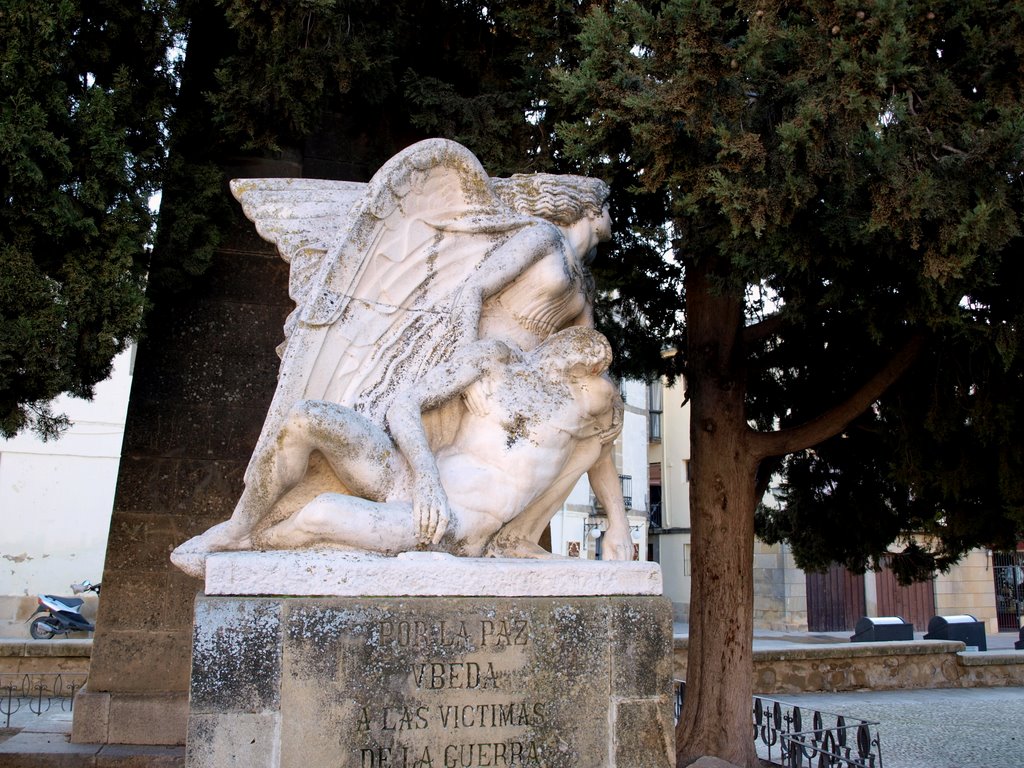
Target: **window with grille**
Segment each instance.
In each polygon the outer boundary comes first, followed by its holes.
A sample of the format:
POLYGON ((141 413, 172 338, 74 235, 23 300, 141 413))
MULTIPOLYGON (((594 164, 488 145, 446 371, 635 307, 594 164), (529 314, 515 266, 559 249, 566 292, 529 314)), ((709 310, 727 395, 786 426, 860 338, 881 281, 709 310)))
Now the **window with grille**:
POLYGON ((662 438, 663 389, 660 381, 656 381, 648 384, 648 408, 649 430, 649 442, 660 442, 662 438))

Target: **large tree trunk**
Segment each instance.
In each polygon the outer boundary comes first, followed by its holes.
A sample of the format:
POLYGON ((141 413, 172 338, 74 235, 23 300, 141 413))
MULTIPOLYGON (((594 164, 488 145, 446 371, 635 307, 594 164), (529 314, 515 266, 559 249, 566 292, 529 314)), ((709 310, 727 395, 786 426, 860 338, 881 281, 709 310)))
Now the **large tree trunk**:
POLYGON ((691 474, 692 582, 686 696, 678 730, 678 766, 684 766, 704 755, 713 755, 739 766, 757 765, 751 735, 753 600, 753 545, 757 463, 751 454, 750 431, 745 419, 742 332, 742 303, 738 298, 722 294, 711 287, 703 269, 688 266, 686 280, 689 378, 687 383, 691 399, 691 474))

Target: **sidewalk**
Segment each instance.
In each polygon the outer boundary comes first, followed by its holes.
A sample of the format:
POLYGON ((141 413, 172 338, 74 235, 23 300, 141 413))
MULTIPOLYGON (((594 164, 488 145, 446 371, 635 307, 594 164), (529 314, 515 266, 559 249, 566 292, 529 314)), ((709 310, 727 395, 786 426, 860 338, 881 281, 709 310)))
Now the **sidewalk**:
POLYGON ((927 689, 905 691, 787 694, 774 697, 779 700, 811 709, 877 722, 883 768, 1020 768, 1024 763, 1024 688, 927 689))
MULTIPOLYGON (((1020 768, 1024 763, 1024 688, 978 688, 875 692, 791 694, 776 696, 780 700, 806 708, 878 722, 883 768, 1020 768)), ((7 741, 0 743, 0 764, 6 768, 92 767, 101 768, 181 768, 184 764, 184 748, 107 746, 69 744, 67 738, 71 724, 71 713, 56 711, 40 716, 21 714, 23 730, 7 741)))
POLYGON ((70 740, 73 712, 57 700, 39 715, 28 706, 27 701, 10 716, 10 728, 3 728, 7 716, 0 717, 0 765, 4 768, 184 768, 184 747, 72 744, 70 740))
MULTIPOLYGON (((905 691, 779 694, 767 697, 804 707, 879 722, 883 768, 1019 768, 1024 765, 1024 687, 999 688, 920 689, 905 691)), ((72 714, 56 705, 39 716, 26 708, 12 715, 10 731, 0 730, 0 767, 13 768, 183 768, 185 748, 69 744, 72 714)), ((829 644, 850 646, 849 633, 778 632, 759 630, 755 632, 755 650, 778 650, 829 644)), ((1011 652, 1018 633, 988 634, 987 642, 990 652, 1011 652)), ((689 628, 684 622, 674 625, 675 636, 686 636, 689 628)))
MULTIPOLYGON (((765 696, 805 708, 878 722, 883 768, 1021 768, 1024 764, 1024 687, 987 687, 821 693, 774 694, 765 696)), ((850 632, 828 633, 788 632, 755 630, 754 650, 779 650, 829 644, 850 645, 850 632)), ((988 653, 1013 652, 1018 632, 987 634, 988 653)), ((676 622, 673 633, 678 637, 688 636, 688 624, 676 622)), ((915 633, 915 640, 923 639, 924 633, 915 633)))

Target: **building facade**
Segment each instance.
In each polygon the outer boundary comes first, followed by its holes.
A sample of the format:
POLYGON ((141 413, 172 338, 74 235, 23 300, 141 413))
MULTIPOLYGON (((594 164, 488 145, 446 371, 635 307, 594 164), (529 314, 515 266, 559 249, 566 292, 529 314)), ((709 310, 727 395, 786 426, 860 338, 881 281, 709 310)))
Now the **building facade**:
MULTIPOLYGON (((807 573, 798 568, 787 544, 770 545, 754 540, 754 623, 759 629, 835 632, 852 631, 860 616, 900 616, 914 623, 917 632, 925 632, 931 616, 968 614, 985 623, 989 633, 1013 629, 1024 616, 1024 552, 1007 567, 996 552, 974 550, 946 574, 939 574, 931 581, 909 586, 899 585, 890 569, 855 575, 838 566, 823 574, 807 573)), ((649 437, 648 450, 651 507, 650 556, 662 565, 666 596, 672 601, 675 619, 685 621, 689 617, 691 550, 689 492, 689 408, 684 401, 684 382, 669 387, 658 381, 648 386, 649 437)))
POLYGON ((0 504, 3 532, 0 548, 0 636, 29 636, 25 620, 35 607, 37 593, 71 595, 69 584, 87 579, 94 582, 101 580, 131 381, 134 347, 115 358, 112 376, 96 386, 94 400, 88 401, 62 396, 53 403, 54 413, 66 413, 73 423, 59 439, 44 441, 27 431, 0 443, 0 504))

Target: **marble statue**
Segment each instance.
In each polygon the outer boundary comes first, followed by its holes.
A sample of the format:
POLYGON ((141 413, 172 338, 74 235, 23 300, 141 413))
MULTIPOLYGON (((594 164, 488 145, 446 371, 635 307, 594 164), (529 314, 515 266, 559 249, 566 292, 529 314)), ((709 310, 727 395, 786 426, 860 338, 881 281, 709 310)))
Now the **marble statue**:
POLYGON ((524 517, 544 527, 578 479, 607 451, 621 427, 621 405, 615 386, 603 375, 611 358, 606 339, 592 329, 579 327, 557 332, 525 356, 499 341, 483 341, 463 348, 397 396, 385 419, 390 433, 352 409, 323 401, 301 401, 292 411, 281 432, 278 449, 266 456, 257 493, 268 504, 300 480, 310 453, 319 450, 352 494, 324 493, 284 521, 250 538, 256 548, 293 548, 327 543, 392 554, 431 544, 457 555, 539 556, 547 553, 529 540, 495 536, 506 523, 524 517), (434 454, 423 438, 421 411, 462 395, 466 409, 452 442, 434 454))
POLYGON ((542 556, 536 540, 584 471, 609 517, 604 550, 606 559, 630 559, 633 547, 609 444, 621 426, 621 400, 604 373, 611 355, 605 339, 592 330, 592 283, 587 267, 598 243, 611 237, 606 185, 592 178, 538 174, 491 180, 470 151, 452 141, 436 139, 414 144, 387 162, 368 184, 290 179, 237 180, 231 187, 262 236, 274 243, 291 266, 289 291, 298 306, 287 321, 277 390, 245 477, 246 486, 231 518, 181 545, 171 557, 178 566, 198 577, 208 552, 332 545, 388 553, 431 548, 463 555, 542 556))

